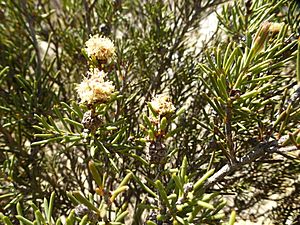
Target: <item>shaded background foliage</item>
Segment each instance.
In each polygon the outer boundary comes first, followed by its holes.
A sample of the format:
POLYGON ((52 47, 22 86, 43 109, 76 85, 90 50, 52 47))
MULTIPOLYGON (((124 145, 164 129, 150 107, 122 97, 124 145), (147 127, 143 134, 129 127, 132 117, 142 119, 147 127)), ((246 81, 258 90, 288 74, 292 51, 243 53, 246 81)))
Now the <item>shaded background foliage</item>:
MULTIPOLYGON (((151 167, 143 167, 141 162, 132 157, 132 153, 145 158, 144 146, 138 141, 144 136, 139 127, 140 118, 148 102, 156 94, 168 91, 176 108, 187 107, 186 113, 175 122, 181 130, 174 134, 169 145, 170 163, 179 168, 185 155, 188 159, 188 172, 195 181, 205 173, 208 167, 212 166, 218 170, 228 163, 233 148, 237 157, 243 157, 260 144, 298 131, 299 99, 288 102, 297 86, 295 66, 299 26, 299 9, 294 1, 235 1, 218 10, 219 28, 210 40, 199 50, 191 40, 194 31, 200 28, 200 23, 225 1, 220 0, 194 1, 71 1, 11 1, 1 1, 0 44, 1 48, 0 105, 1 119, 0 135, 1 213, 16 214, 15 203, 32 200, 38 204, 44 196, 49 196, 53 190, 57 194, 55 215, 60 215, 73 207, 65 191, 79 190, 94 193, 94 189, 86 163, 92 158, 96 158, 100 168, 111 176, 107 186, 113 186, 113 179, 121 181, 128 168, 142 176, 151 177, 151 167), (71 109, 78 107, 76 103, 75 84, 80 82, 88 67, 81 51, 90 35, 98 33, 114 40, 117 49, 116 60, 106 68, 121 97, 117 99, 116 110, 104 115, 107 126, 116 124, 123 132, 116 146, 112 142, 118 133, 108 132, 104 126, 100 127, 98 141, 104 144, 111 154, 96 152, 95 156, 90 153, 91 146, 81 141, 72 142, 68 136, 50 141, 42 145, 30 145, 44 139, 35 135, 47 131, 40 128, 41 117, 48 121, 60 121, 58 114, 80 122, 83 115, 71 109), (266 20, 273 22, 284 22, 287 30, 281 34, 270 35, 265 51, 256 55, 250 65, 242 66, 243 57, 251 47, 255 34, 266 20), (226 56, 226 48, 229 54, 235 51, 232 62, 228 64, 226 91, 229 97, 242 96, 254 90, 263 89, 261 93, 231 101, 231 137, 228 132, 229 104, 214 87, 214 75, 223 70, 229 60, 226 56), (280 127, 276 123, 282 112, 286 111, 290 103, 292 110, 280 127), (237 76, 245 71, 247 77, 239 87, 234 88, 237 76), (117 162, 118 174, 110 165, 109 158, 120 158, 124 160, 117 162), (218 103, 220 112, 213 107, 218 103), (261 68, 254 67, 265 62, 261 68), (260 79, 269 76, 269 80, 260 79), (228 115, 222 118, 222 112, 228 115)), ((296 194, 299 187, 299 155, 285 155, 278 159, 270 153, 242 168, 232 175, 218 181, 216 186, 210 186, 208 190, 234 194, 234 206, 238 213, 251 207, 275 193, 280 195, 286 192, 287 187, 294 186, 294 191, 278 200, 278 207, 267 214, 279 223, 285 223, 289 219, 299 221, 299 198, 296 194), (256 194, 250 199, 245 190, 256 194)), ((126 198, 136 197, 134 204, 140 203, 139 195, 144 191, 134 182, 126 198)), ((81 133, 77 126, 67 124, 70 133, 81 133)), ((61 121, 58 128, 64 127, 61 121)))

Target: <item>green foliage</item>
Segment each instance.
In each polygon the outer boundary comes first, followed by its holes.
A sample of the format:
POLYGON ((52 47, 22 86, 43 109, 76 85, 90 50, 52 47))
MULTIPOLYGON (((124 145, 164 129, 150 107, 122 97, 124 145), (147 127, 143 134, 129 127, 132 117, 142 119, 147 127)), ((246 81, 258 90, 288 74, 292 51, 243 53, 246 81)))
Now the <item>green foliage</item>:
POLYGON ((299 97, 300 62, 299 21, 300 11, 295 1, 282 0, 234 1, 223 4, 222 0, 192 1, 114 1, 62 0, 28 1, 10 0, 1 2, 0 48, 0 116, 0 220, 6 224, 36 225, 43 224, 214 224, 231 224, 240 219, 244 210, 255 209, 256 205, 276 194, 280 203, 272 212, 266 212, 265 216, 283 224, 288 220, 296 222, 299 218, 299 208, 300 200, 297 194, 299 166, 299 120, 300 116, 299 97), (92 81, 114 85, 114 91, 104 100, 87 103, 77 100, 78 84, 92 79, 92 69, 97 69, 106 75, 92 81), (115 55, 109 60, 101 60, 96 57, 91 57, 85 47, 86 41, 94 34, 99 34, 112 40, 115 45, 115 55), (210 40, 203 42, 200 48, 192 40, 203 23, 209 23, 204 19, 216 10, 219 23, 218 29, 210 40), (232 198, 234 206, 226 206, 226 193, 236 193, 232 198))

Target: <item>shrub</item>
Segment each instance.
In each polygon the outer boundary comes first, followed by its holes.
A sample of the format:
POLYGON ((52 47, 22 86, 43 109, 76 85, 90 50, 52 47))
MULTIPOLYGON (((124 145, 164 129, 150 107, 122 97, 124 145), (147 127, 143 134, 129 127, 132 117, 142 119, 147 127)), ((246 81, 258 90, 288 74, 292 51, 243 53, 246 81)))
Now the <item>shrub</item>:
MULTIPOLYGON (((269 218, 280 224, 299 221, 298 173, 299 169, 299 115, 300 77, 299 8, 296 1, 234 1, 225 3, 221 0, 193 1, 53 1, 11 1, 1 1, 1 49, 0 96, 1 100, 0 155, 1 190, 0 217, 5 224, 87 224, 209 224, 234 223, 236 214, 242 219, 245 211, 253 210, 266 199, 275 199, 278 203, 275 208, 265 212, 265 218, 269 218), (215 10, 218 18, 218 28, 212 38, 202 43, 200 48, 196 42, 199 28, 215 10), (233 204, 226 205, 226 199, 231 193, 233 204)), ((261 216, 255 211, 256 220, 261 216)))

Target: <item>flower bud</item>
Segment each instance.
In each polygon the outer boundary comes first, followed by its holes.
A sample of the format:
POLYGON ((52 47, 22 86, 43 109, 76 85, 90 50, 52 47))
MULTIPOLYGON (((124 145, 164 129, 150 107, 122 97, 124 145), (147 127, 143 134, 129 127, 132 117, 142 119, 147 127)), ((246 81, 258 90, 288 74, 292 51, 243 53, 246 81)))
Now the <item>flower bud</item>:
POLYGON ((161 119, 160 126, 160 130, 164 131, 167 127, 168 123, 167 119, 168 118, 164 117, 161 119))
POLYGON ((282 28, 285 24, 282 22, 283 23, 272 22, 269 28, 269 31, 273 33, 278 33, 282 28))
POLYGON ((270 22, 266 22, 262 24, 260 28, 257 32, 254 39, 253 43, 253 47, 254 53, 255 54, 259 53, 263 48, 264 44, 268 37, 269 31, 269 27, 270 29, 271 24, 270 22))

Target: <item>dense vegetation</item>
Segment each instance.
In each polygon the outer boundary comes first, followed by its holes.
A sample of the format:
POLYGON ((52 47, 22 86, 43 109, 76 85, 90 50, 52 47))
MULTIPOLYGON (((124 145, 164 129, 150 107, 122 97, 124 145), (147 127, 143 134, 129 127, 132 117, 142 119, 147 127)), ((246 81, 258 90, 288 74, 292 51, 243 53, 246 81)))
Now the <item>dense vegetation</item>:
POLYGON ((284 0, 231 1, 221 0, 159 0, 155 1, 123 0, 42 0, 36 1, 0 0, 0 123, 0 220, 5 224, 37 225, 48 224, 223 224, 250 218, 255 222, 261 216, 256 207, 269 199, 276 202, 273 208, 265 211, 263 217, 272 220, 274 224, 297 224, 300 220, 299 172, 300 120, 300 8, 296 1, 284 0), (219 26, 210 38, 200 44, 201 26, 211 22, 206 17, 216 12, 219 26))

